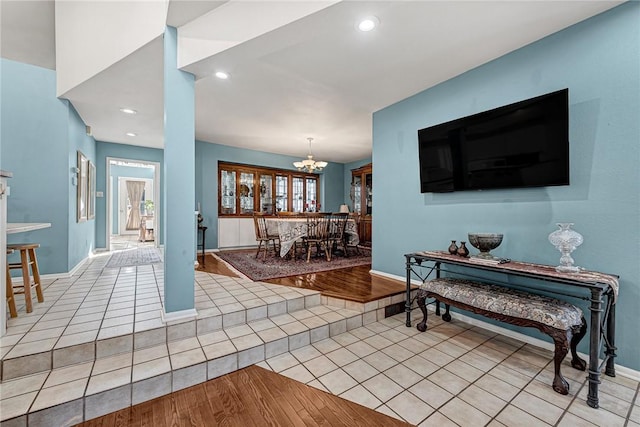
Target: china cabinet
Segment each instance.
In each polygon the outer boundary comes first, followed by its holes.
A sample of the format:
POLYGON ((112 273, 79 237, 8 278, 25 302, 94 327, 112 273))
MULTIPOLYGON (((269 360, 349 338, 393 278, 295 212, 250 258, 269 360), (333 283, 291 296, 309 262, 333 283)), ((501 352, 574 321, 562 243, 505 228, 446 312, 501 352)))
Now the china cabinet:
POLYGON ((361 243, 370 243, 372 235, 372 196, 373 184, 372 165, 371 163, 352 170, 351 193, 352 211, 360 216, 359 233, 361 243))
POLYGON ((218 248, 228 248, 252 246, 256 244, 253 217, 253 211, 274 215, 278 212, 298 212, 319 210, 320 202, 319 175, 302 172, 249 165, 218 162, 218 248))
POLYGON ((281 211, 301 212, 318 210, 320 203, 319 196, 319 175, 302 172, 220 162, 219 167, 219 191, 218 195, 219 205, 219 216, 223 217, 234 216, 244 217, 252 215, 254 211, 272 214, 281 211))

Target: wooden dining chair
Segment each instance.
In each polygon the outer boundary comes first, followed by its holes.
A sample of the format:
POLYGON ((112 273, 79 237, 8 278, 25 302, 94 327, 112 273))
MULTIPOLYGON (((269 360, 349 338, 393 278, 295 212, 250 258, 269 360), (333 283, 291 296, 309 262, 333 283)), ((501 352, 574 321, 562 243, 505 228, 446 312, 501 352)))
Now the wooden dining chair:
POLYGON ((266 256, 269 249, 269 242, 272 242, 273 246, 274 254, 279 254, 279 236, 276 234, 271 234, 268 232, 265 213, 258 212, 254 212, 253 215, 256 239, 258 242, 258 248, 255 256, 257 259, 262 248, 263 250, 263 260, 266 260, 266 256), (264 247, 262 246, 264 242, 264 247))
POLYGON ((330 214, 326 213, 306 213, 307 227, 307 231, 306 236, 303 237, 303 242, 307 252, 307 262, 310 262, 311 251, 314 246, 318 255, 323 248, 327 261, 331 261, 331 257, 328 238, 328 234, 330 214))
POLYGON ((328 241, 330 252, 341 247, 343 252, 344 256, 348 256, 347 248, 345 240, 345 227, 350 213, 344 213, 336 212, 330 214, 330 222, 328 230, 328 241))
MULTIPOLYGON (((359 242, 357 243, 353 243, 353 240, 350 239, 348 234, 344 233, 343 237, 345 248, 348 254, 348 249, 354 248, 357 255, 361 255, 359 242)), ((357 233, 361 232, 360 231, 361 214, 355 213, 350 213, 347 221, 352 220, 354 221, 354 226, 357 233)), ((346 230, 346 224, 345 227, 346 230)))

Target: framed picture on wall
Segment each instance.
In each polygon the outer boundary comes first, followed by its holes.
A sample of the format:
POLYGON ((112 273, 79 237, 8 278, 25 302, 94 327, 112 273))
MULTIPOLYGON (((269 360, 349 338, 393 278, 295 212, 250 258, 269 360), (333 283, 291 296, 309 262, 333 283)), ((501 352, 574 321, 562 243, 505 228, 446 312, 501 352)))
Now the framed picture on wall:
POLYGON ((88 190, 87 211, 87 215, 88 219, 95 219, 95 208, 96 186, 96 168, 94 164, 90 161, 88 161, 89 168, 88 169, 88 190))
POLYGON ((88 194, 88 160, 81 151, 77 151, 77 170, 78 168, 77 177, 77 222, 82 222, 88 220, 88 208, 87 204, 88 194))

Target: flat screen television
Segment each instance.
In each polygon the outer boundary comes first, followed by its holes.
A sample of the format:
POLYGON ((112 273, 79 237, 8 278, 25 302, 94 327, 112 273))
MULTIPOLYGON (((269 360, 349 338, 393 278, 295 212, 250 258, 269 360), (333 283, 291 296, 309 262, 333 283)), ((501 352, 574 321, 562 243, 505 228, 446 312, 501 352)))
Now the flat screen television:
POLYGON ((569 185, 568 92, 568 88, 536 97, 419 130, 418 135, 421 192, 448 192, 464 190, 478 190, 569 185))

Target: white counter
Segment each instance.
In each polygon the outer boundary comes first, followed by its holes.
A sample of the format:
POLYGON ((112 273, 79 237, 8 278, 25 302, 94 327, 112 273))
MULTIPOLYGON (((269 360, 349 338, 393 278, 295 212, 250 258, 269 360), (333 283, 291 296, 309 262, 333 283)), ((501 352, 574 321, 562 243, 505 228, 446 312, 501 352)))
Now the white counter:
POLYGON ((32 231, 51 227, 51 223, 7 223, 7 228, 6 233, 9 234, 32 231))

